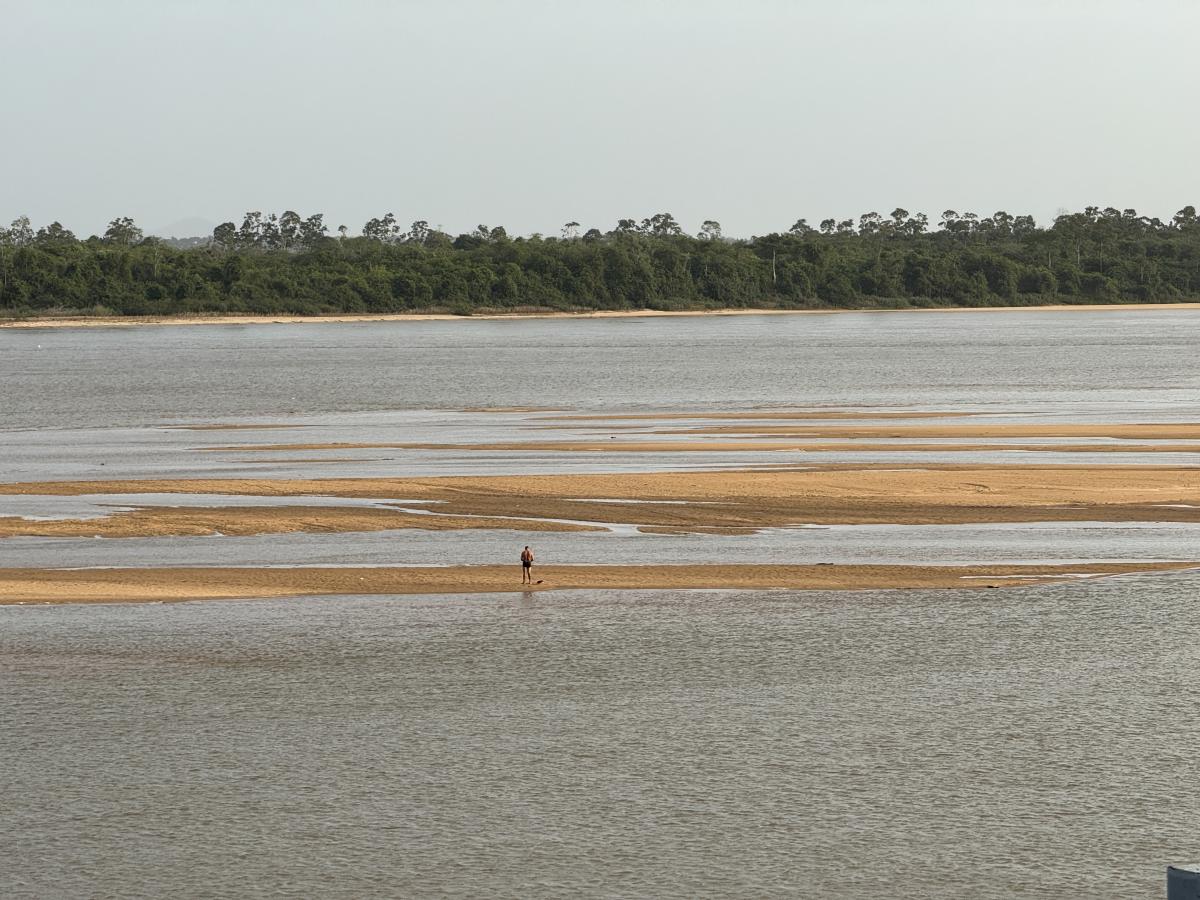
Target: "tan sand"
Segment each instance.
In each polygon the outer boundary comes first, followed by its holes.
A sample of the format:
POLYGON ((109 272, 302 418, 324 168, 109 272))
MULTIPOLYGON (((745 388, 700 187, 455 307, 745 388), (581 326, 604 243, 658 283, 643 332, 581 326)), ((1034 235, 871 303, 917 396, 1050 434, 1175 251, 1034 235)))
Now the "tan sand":
POLYGON ((483 529, 514 530, 525 532, 567 532, 603 530, 595 527, 530 519, 471 518, 459 516, 410 514, 399 510, 325 507, 234 507, 188 508, 156 507, 120 512, 101 518, 46 520, 31 520, 13 517, 0 517, 0 538, 16 536, 118 538, 125 537, 208 535, 217 534, 236 536, 261 534, 366 532, 397 529, 438 530, 483 529))
MULTIPOLYGON (((249 444, 191 448, 201 452, 277 452, 328 451, 354 449, 393 449, 447 451, 587 452, 624 453, 723 452, 948 452, 1003 451, 1084 453, 1096 452, 1200 453, 1200 442, 1185 444, 1005 444, 979 443, 943 444, 842 442, 838 443, 818 443, 756 439, 737 441, 637 441, 633 440, 500 442, 469 444, 437 443, 366 443, 344 442, 276 444, 249 444)), ((279 463, 353 461, 352 457, 341 460, 314 458, 303 460, 279 459, 279 463)))
POLYGON ((672 566, 536 566, 533 573, 544 583, 523 589, 516 566, 472 566, 437 568, 179 568, 70 570, 0 569, 0 604, 45 603, 140 602, 349 594, 382 595, 540 591, 562 589, 612 590, 635 589, 782 589, 808 590, 927 589, 1001 587, 1116 574, 1166 572, 1197 567, 1197 562, 1161 562, 1069 565, 1013 566, 732 565, 672 566))
POLYGON ((217 424, 175 425, 166 425, 161 427, 172 430, 211 431, 265 430, 276 429, 293 429, 306 428, 311 426, 299 424, 217 424))
MULTIPOLYGON (((754 528, 800 524, 873 523, 942 524, 1055 521, 1200 521, 1200 468, 1172 466, 1084 466, 1027 464, 1014 466, 829 465, 804 469, 400 479, 372 478, 289 479, 194 479, 0 484, 0 494, 78 495, 93 493, 219 493, 270 496, 328 496, 437 500, 436 511, 450 523, 455 516, 515 517, 523 519, 563 519, 682 528, 754 528), (637 504, 606 503, 601 500, 639 500, 637 504)), ((373 522, 378 527, 407 527, 430 518, 383 510, 240 508, 221 510, 184 509, 117 514, 141 528, 184 527, 201 520, 205 528, 229 533, 225 518, 267 531, 276 529, 355 530, 373 522)), ((105 519, 74 526, 51 522, 47 526, 79 527, 82 533, 99 533, 105 519)), ((34 523, 8 519, 8 533, 27 533, 34 523)), ((508 527, 533 528, 532 523, 508 523, 508 527)))
POLYGON ((374 458, 352 457, 313 457, 311 458, 270 458, 264 459, 260 458, 245 460, 245 464, 267 466, 275 465, 280 466, 305 465, 358 464, 374 458))
POLYGON ((975 412, 876 411, 868 409, 853 410, 821 408, 817 409, 784 411, 774 410, 701 413, 669 412, 665 413, 607 414, 577 414, 545 416, 540 418, 549 421, 625 421, 690 420, 844 420, 938 419, 970 417, 980 414, 975 412))
POLYGON ((532 413, 563 412, 564 410, 560 407, 518 406, 498 406, 494 407, 464 407, 459 409, 458 412, 473 413, 532 413))
POLYGON ((814 426, 792 425, 715 425, 673 430, 659 430, 658 434, 695 435, 726 434, 778 436, 783 435, 832 438, 1010 438, 1036 437, 1162 440, 1200 439, 1200 423, 1093 423, 985 424, 972 423, 968 424, 908 425, 814 426))
POLYGON ((1019 306, 1015 307, 947 307, 902 309, 815 309, 793 310, 765 309, 739 309, 668 311, 643 310, 482 314, 470 316, 443 314, 375 314, 312 316, 211 315, 181 316, 51 317, 16 319, 0 319, 0 328, 97 327, 156 325, 225 325, 395 321, 415 321, 526 318, 601 318, 775 315, 916 314, 943 313, 1114 311, 1181 309, 1200 309, 1200 302, 1172 303, 1019 306))

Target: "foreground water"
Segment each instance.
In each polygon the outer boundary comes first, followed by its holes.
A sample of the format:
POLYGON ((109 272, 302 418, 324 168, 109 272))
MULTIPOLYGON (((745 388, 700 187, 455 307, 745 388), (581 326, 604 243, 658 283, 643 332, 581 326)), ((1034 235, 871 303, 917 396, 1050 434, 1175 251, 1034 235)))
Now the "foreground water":
POLYGON ((0 608, 0 707, 6 787, 0 842, 5 896, 853 897, 1079 897, 1160 897, 1165 863, 1193 858, 1200 802, 1191 788, 1200 729, 1190 711, 1200 691, 1198 575, 1182 575, 990 592, 768 593, 605 593, 388 599, 366 598, 133 606, 0 608))

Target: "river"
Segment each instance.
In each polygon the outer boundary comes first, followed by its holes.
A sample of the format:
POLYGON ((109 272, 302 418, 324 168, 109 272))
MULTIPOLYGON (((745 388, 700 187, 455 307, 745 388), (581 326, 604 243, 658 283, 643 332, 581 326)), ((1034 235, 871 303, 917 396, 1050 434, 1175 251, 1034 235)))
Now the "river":
MULTIPOLYGON (((1165 865, 1197 858, 1193 701, 1200 692, 1200 575, 1183 572, 991 591, 767 592, 616 592, 0 607, 0 750, 5 798, 0 818, 0 885, 5 896, 858 897, 1161 897, 1165 865)), ((743 467, 747 455, 347 450, 314 464, 308 451, 257 454, 216 448, 245 441, 468 442, 596 435, 538 412, 478 412, 485 407, 536 407, 590 413, 824 406, 979 413, 993 421, 1196 422, 1198 310, 993 312, 0 330, 0 480, 470 474, 743 467), (269 432, 180 430, 195 424, 283 425, 269 432)), ((798 554, 830 561, 930 562, 1167 559, 1194 556, 1196 527, 1182 523, 1045 523, 1035 526, 779 528, 756 536, 559 534, 558 554, 577 562, 703 561, 717 548, 751 562, 798 554)), ((0 540, 4 566, 367 564, 491 560, 509 532, 172 538, 0 540)), ((0 515, 80 516, 131 497, 57 498, 0 496, 0 515)), ((1047 454, 1038 461, 1200 464, 1196 454, 1047 454)), ((930 461, 1011 461, 1018 452, 920 455, 930 461)), ((884 462, 897 454, 828 454, 884 462)))

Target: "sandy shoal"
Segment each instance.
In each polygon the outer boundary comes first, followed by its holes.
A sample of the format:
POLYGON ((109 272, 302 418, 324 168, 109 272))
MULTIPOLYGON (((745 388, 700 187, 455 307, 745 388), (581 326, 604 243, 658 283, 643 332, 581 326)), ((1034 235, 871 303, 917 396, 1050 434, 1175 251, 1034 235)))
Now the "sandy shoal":
POLYGON ((299 505, 286 507, 248 506, 191 508, 155 506, 128 511, 122 510, 103 517, 79 519, 25 519, 17 517, 0 517, 0 537, 92 537, 115 538, 160 536, 197 536, 210 535, 245 536, 262 534, 366 532, 409 529, 431 531, 472 529, 517 530, 523 532, 570 532, 603 530, 599 527, 549 521, 537 518, 519 519, 409 513, 399 510, 352 507, 307 506, 299 505))
POLYGON ((776 410, 694 413, 685 412, 609 414, 572 414, 541 416, 544 421, 608 422, 674 420, 764 420, 885 420, 962 418, 980 415, 976 412, 962 411, 947 412, 917 411, 878 411, 867 408, 855 409, 837 409, 819 408, 806 410, 776 410))
MULTIPOLYGON (((1003 451, 1080 453, 1098 452, 1175 453, 1200 453, 1200 441, 1186 444, 1011 444, 977 443, 940 444, 855 442, 823 443, 759 439, 735 441, 710 440, 642 441, 629 440, 589 441, 544 441, 469 443, 420 443, 324 442, 269 444, 246 444, 193 448, 200 452, 284 452, 374 449, 394 449, 438 451, 636 453, 711 452, 952 452, 1003 451)), ((334 461, 314 458, 309 460, 283 460, 283 462, 317 462, 334 461)))
POLYGON ((565 589, 615 590, 630 589, 769 589, 826 590, 979 588, 1034 584, 1091 576, 1160 572, 1196 568, 1196 562, 1018 566, 731 565, 727 566, 535 566, 534 577, 543 583, 528 588, 521 585, 518 566, 462 566, 438 568, 156 568, 68 570, 0 569, 0 604, 47 603, 136 602, 330 595, 386 595, 502 592, 565 589))
MULTIPOLYGON (((552 519, 674 527, 753 528, 802 524, 943 524, 1057 521, 1200 521, 1200 468, 1179 466, 961 465, 907 465, 832 465, 776 470, 421 478, 205 479, 19 483, 0 484, 0 494, 84 495, 88 494, 201 493, 270 496, 336 496, 357 498, 438 501, 427 508, 444 517, 477 516, 531 520, 552 519)), ((365 520, 400 521, 406 516, 401 510, 314 508, 297 513, 294 508, 235 508, 214 513, 211 509, 145 509, 131 521, 173 521, 181 528, 205 515, 205 527, 228 534, 225 518, 253 516, 260 533, 309 521, 313 530, 357 530, 365 520)), ((532 522, 507 522, 502 527, 534 529, 532 522)), ((84 520, 84 529, 94 527, 97 520, 84 520)))
POLYGON ((664 311, 648 310, 556 312, 492 313, 463 316, 448 314, 345 314, 322 316, 281 315, 277 316, 248 315, 176 316, 53 317, 10 319, 0 319, 0 328, 101 327, 152 325, 225 325, 400 321, 456 321, 476 319, 552 318, 694 317, 698 316, 896 314, 1017 312, 1085 312, 1106 311, 1200 309, 1200 302, 1177 303, 1049 305, 1004 307, 922 307, 899 310, 889 309, 813 309, 791 310, 769 309, 741 309, 664 311))
POLYGON ((522 413, 546 413, 551 412, 560 413, 565 411, 560 407, 528 406, 477 406, 473 407, 462 407, 457 411, 466 413, 509 414, 522 413))
POLYGON ((279 429, 286 429, 284 430, 307 428, 311 426, 303 424, 274 423, 270 424, 238 424, 213 423, 209 424, 178 424, 160 426, 170 430, 203 431, 253 431, 279 429))
POLYGON ((1137 439, 1145 440, 1200 439, 1200 423, 1119 423, 959 424, 929 425, 857 425, 853 426, 797 425, 715 425, 673 430, 660 430, 659 434, 695 435, 726 434, 779 436, 783 435, 834 438, 1019 438, 1029 437, 1137 439))

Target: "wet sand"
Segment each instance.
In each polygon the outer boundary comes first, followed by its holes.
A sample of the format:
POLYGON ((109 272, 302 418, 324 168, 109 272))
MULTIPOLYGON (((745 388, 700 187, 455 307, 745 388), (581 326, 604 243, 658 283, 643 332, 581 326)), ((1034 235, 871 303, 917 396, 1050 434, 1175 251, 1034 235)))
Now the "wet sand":
POLYGON ((151 507, 130 511, 121 511, 98 518, 74 519, 26 519, 0 516, 0 538, 22 536, 51 537, 98 537, 109 538, 211 535, 243 536, 263 534, 365 532, 410 529, 434 531, 472 529, 515 530, 526 532, 572 532, 604 530, 599 527, 526 518, 517 519, 410 513, 398 510, 351 507, 305 506, 299 504, 291 507, 213 507, 203 508, 151 507))
POLYGON ((284 423, 264 424, 234 424, 214 423, 212 424, 176 424, 159 426, 167 429, 174 430, 203 431, 225 431, 287 429, 296 429, 312 427, 304 424, 288 424, 284 423))
POLYGON ((535 566, 535 586, 521 586, 518 566, 471 566, 432 568, 161 568, 60 570, 34 569, 0 569, 0 604, 139 602, 266 598, 313 595, 393 595, 541 591, 569 589, 615 590, 626 589, 761 589, 828 590, 991 588, 1136 573, 1166 572, 1198 567, 1198 562, 1165 562, 1029 566, 722 565, 704 566, 535 566))
POLYGON ((657 434, 690 435, 728 434, 773 436, 788 435, 834 438, 1018 438, 1028 437, 1136 439, 1147 440, 1200 440, 1200 423, 1067 423, 1023 424, 1005 423, 972 424, 827 426, 821 425, 715 425, 673 430, 658 430, 657 434))
POLYGON ((579 414, 542 416, 543 420, 554 421, 615 422, 628 421, 683 420, 838 420, 847 419, 856 420, 929 419, 962 418, 980 415, 976 412, 880 411, 867 408, 855 409, 834 409, 823 408, 804 410, 775 410, 720 412, 711 413, 701 412, 688 413, 684 412, 614 414, 579 414))
POLYGON ((319 496, 426 501, 435 516, 363 508, 295 507, 153 508, 96 519, 37 522, 11 518, 0 520, 6 534, 101 534, 112 527, 124 536, 209 533, 267 533, 275 531, 348 531, 400 527, 497 527, 524 530, 565 530, 568 526, 545 519, 689 529, 718 528, 750 529, 805 524, 943 524, 1072 521, 1200 521, 1200 468, 1173 466, 1026 466, 831 465, 777 470, 386 479, 374 478, 295 479, 206 479, 0 484, 0 494, 84 495, 89 494, 193 493, 289 497, 319 496))
MULTIPOLYGON (((706 452, 951 452, 1008 451, 1078 453, 1130 452, 1141 453, 1200 453, 1200 441, 1187 444, 1004 444, 990 443, 930 444, 908 443, 864 443, 860 442, 820 443, 789 441, 774 441, 764 439, 735 441, 706 440, 650 441, 623 440, 593 441, 547 441, 468 443, 390 443, 348 442, 269 444, 248 444, 192 448, 200 452, 280 452, 390 449, 444 451, 525 452, 643 453, 706 452)), ((315 458, 308 460, 286 460, 291 463, 298 462, 324 463, 334 460, 315 458)))
POLYGON ((277 316, 246 315, 179 316, 49 317, 14 319, 0 319, 0 328, 95 327, 141 326, 281 324, 426 321, 478 320, 522 318, 598 318, 793 315, 836 315, 853 314, 1029 312, 1110 311, 1158 309, 1200 309, 1200 302, 1170 303, 1071 305, 1062 304, 1002 307, 922 307, 902 309, 737 309, 668 311, 651 310, 485 313, 466 316, 438 313, 416 314, 339 314, 324 316, 281 315, 277 316))

